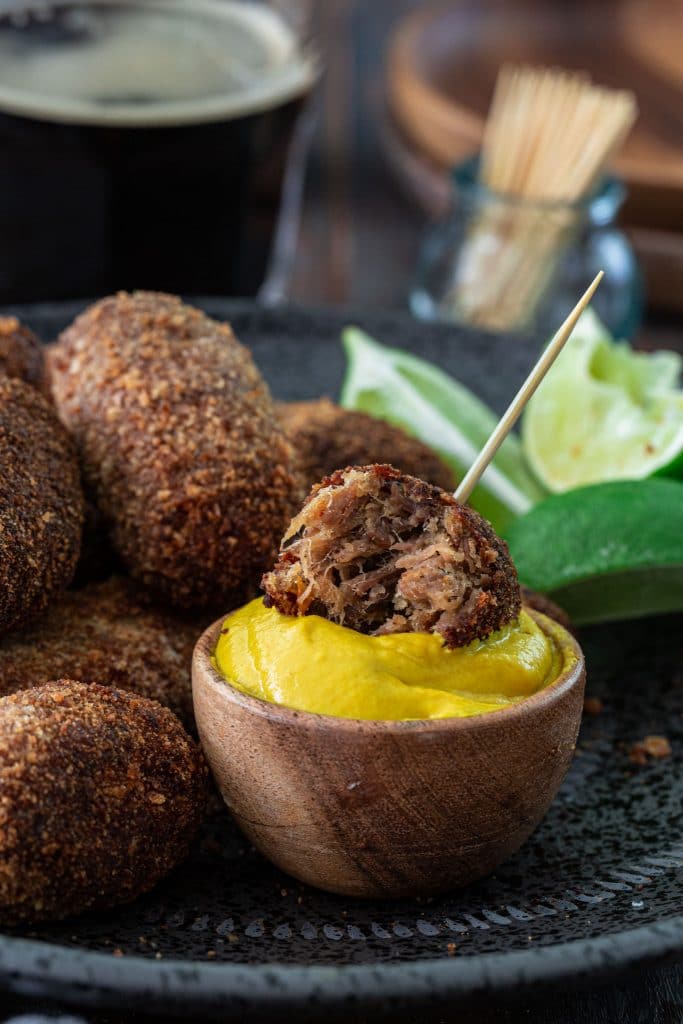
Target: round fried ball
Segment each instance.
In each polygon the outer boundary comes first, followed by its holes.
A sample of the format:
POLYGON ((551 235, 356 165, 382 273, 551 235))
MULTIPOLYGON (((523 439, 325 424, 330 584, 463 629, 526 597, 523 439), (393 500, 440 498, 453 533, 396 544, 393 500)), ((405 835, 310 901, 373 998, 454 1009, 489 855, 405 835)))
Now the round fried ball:
POLYGON ((269 392, 248 351, 238 343, 229 325, 217 322, 172 296, 147 292, 109 296, 89 308, 65 331, 48 356, 53 395, 60 416, 77 441, 87 488, 102 514, 114 546, 129 572, 161 598, 182 607, 229 603, 237 591, 257 587, 259 574, 271 560, 300 488, 293 450, 277 419, 269 392))
POLYGON ((129 901, 150 889, 184 857, 202 818, 207 784, 206 766, 198 748, 169 710, 135 694, 63 679, 0 699, 0 921, 4 924, 30 923, 72 916, 90 908, 105 908, 129 901))
POLYGON ((114 578, 105 582, 86 586, 79 590, 68 591, 37 620, 24 629, 7 635, 0 645, 0 697, 44 683, 55 678, 73 678, 128 690, 158 701, 173 710, 188 728, 194 730, 191 682, 191 662, 194 645, 205 625, 151 605, 146 595, 130 580, 114 578))
POLYGON ((316 400, 278 404, 278 415, 298 454, 308 487, 345 466, 378 463, 389 463, 403 472, 423 479, 446 490, 454 490, 456 483, 452 470, 429 447, 397 427, 362 412, 343 409, 326 398, 316 400))
POLYGON ((446 647, 458 647, 489 635, 519 617, 522 599, 516 571, 505 544, 477 512, 456 502, 452 495, 384 464, 340 470, 314 487, 300 513, 292 520, 283 540, 276 567, 262 578, 267 604, 288 615, 316 614, 363 633, 374 635, 407 632, 432 632, 442 636, 446 647))
POLYGON ((0 375, 0 634, 23 624, 43 609, 57 592, 67 586, 73 575, 80 549, 83 518, 83 501, 78 464, 73 444, 49 403, 37 390, 20 380, 0 375))
POLYGON ((13 378, 18 378, 41 390, 45 390, 44 363, 44 353, 42 344, 32 331, 24 325, 14 316, 0 316, 0 373, 13 378))

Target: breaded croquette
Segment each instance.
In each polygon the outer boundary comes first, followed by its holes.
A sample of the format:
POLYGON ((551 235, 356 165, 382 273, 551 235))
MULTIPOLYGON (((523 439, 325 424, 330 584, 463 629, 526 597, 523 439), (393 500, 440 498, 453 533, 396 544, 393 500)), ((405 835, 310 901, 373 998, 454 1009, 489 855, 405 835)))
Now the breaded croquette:
POLYGON ((350 465, 363 465, 377 463, 389 463, 404 473, 418 477, 446 490, 454 490, 456 483, 453 473, 431 448, 392 425, 362 412, 343 409, 326 398, 316 400, 287 403, 277 405, 278 415, 299 456, 306 482, 309 487, 335 471, 350 465))
POLYGON ((277 419, 268 390, 249 353, 236 339, 229 325, 215 321, 172 296, 147 292, 109 296, 89 308, 65 331, 48 356, 51 383, 58 412, 77 442, 87 489, 102 515, 112 542, 129 572, 159 597, 181 607, 228 604, 238 594, 252 590, 277 548, 277 541, 291 515, 301 483, 294 470, 296 457, 277 419))
POLYGON ((37 620, 25 629, 9 634, 0 641, 0 697, 41 684, 55 678, 70 678, 121 688, 158 701, 174 711, 188 728, 194 729, 190 670, 193 647, 203 625, 168 611, 152 607, 140 588, 128 580, 114 578, 105 582, 66 592, 37 620))
POLYGON ((169 710, 146 698, 112 688, 63 680, 0 698, 0 923, 8 925, 66 918, 90 908, 105 908, 128 902, 152 887, 183 858, 203 816, 208 775, 201 752, 169 710))
POLYGON ((457 647, 485 637, 516 619, 521 609, 520 589, 515 568, 505 544, 477 512, 456 502, 452 495, 386 465, 346 468, 317 484, 284 535, 276 567, 262 578, 267 603, 287 615, 317 614, 360 632, 375 635, 405 632, 432 632, 441 635, 447 647, 457 647))
POLYGON ((72 578, 80 550, 83 519, 83 501, 78 464, 73 444, 46 398, 35 389, 21 380, 0 375, 0 635, 25 623, 47 606, 54 595, 68 585, 72 578))
POLYGON ((44 352, 42 344, 36 336, 14 316, 0 316, 0 373, 12 378, 18 378, 42 391, 46 389, 44 370, 44 352))

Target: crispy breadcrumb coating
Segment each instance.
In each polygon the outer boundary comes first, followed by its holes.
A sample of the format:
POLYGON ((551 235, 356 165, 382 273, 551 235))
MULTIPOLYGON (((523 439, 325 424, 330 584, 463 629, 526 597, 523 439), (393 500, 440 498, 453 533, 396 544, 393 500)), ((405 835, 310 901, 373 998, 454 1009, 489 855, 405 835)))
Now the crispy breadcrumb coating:
POLYGON ((79 316, 50 350, 48 358, 53 395, 60 416, 77 441, 87 489, 103 516, 112 542, 130 573, 160 597, 182 607, 230 603, 236 592, 252 588, 271 559, 300 489, 293 450, 278 423, 269 393, 248 351, 237 342, 229 325, 217 322, 172 296, 139 291, 102 299, 79 316))
POLYGON ((418 477, 451 492, 456 486, 454 474, 431 448, 392 425, 362 412, 343 409, 326 398, 316 400, 287 403, 277 405, 278 415, 298 454, 309 487, 334 471, 350 465, 363 465, 377 463, 389 463, 404 473, 418 477))
POLYGON ((42 391, 46 390, 44 367, 44 351, 41 342, 30 329, 25 326, 14 316, 0 316, 0 373, 13 378, 18 378, 42 391))
POLYGON ((194 645, 206 623, 151 606, 149 599, 131 580, 115 578, 66 592, 37 620, 23 630, 11 633, 0 640, 0 697, 41 684, 55 678, 72 678, 133 691, 171 708, 189 729, 194 730, 191 682, 191 661, 194 645))
POLYGON ((203 816, 208 775, 201 752, 169 710, 136 694, 63 679, 0 699, 0 923, 13 925, 69 917, 90 908, 105 908, 129 901, 150 889, 184 857, 203 816))
POLYGON ((44 396, 21 380, 0 375, 0 635, 25 623, 39 612, 71 581, 79 554, 83 521, 83 501, 78 464, 73 444, 44 396))

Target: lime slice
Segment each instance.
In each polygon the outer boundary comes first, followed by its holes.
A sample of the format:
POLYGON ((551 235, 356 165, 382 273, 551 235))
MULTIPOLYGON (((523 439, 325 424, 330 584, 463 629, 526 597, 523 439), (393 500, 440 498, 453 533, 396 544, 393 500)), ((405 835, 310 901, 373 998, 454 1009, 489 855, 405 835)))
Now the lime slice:
POLYGON ((683 610, 683 483, 661 478, 646 480, 597 484, 549 497, 511 525, 507 532, 507 539, 522 583, 551 597, 567 610, 574 622, 583 624, 683 610))
POLYGON ((566 347, 529 403, 523 418, 522 432, 524 452, 533 471, 548 490, 558 493, 593 482, 622 479, 640 479, 658 473, 683 476, 683 392, 677 386, 683 360, 674 352, 636 353, 625 343, 613 342, 593 312, 589 310, 584 313, 566 347))
MULTIPOLYGON (((464 386, 428 362, 400 350, 380 345, 357 327, 349 327, 343 331, 343 343, 349 360, 341 396, 341 404, 347 408, 363 411, 400 427, 432 448, 451 466, 457 477, 461 478, 473 462, 498 421, 498 417, 464 386)), ((507 438, 470 499, 470 504, 488 518, 500 533, 514 517, 525 512, 546 493, 528 470, 518 437, 512 435, 507 438)))

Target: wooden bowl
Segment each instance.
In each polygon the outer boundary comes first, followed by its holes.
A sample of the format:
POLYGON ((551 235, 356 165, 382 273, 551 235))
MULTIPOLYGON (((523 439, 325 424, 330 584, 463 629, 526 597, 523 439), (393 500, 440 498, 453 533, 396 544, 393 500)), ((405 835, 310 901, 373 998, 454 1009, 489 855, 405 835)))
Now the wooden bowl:
POLYGON ((237 823, 253 844, 280 868, 304 882, 340 894, 365 897, 410 897, 450 890, 487 874, 521 846, 546 813, 569 766, 580 722, 585 678, 584 659, 577 642, 566 630, 543 615, 529 611, 561 651, 563 667, 556 681, 527 700, 499 711, 469 718, 402 722, 353 720, 301 712, 250 697, 228 684, 211 663, 223 619, 213 624, 197 642, 193 660, 193 696, 199 736, 219 788, 237 823))
POLYGON ((422 4, 399 21, 389 47, 386 70, 386 88, 393 117, 412 146, 446 169, 478 149, 499 65, 509 62, 587 70, 598 84, 634 90, 639 104, 639 118, 615 161, 615 169, 629 186, 626 223, 652 228, 683 230, 683 123, 679 115, 683 93, 683 74, 680 53, 683 42, 683 9, 678 0, 621 0, 552 4, 539 0, 482 0, 476 5, 462 0, 422 4))

